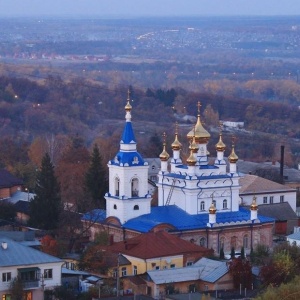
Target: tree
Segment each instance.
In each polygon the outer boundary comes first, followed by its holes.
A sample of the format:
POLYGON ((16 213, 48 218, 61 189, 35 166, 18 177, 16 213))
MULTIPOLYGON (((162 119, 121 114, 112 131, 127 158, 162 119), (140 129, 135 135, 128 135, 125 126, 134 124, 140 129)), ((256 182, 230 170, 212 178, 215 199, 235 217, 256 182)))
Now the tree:
POLYGON ((231 259, 234 259, 235 257, 235 250, 233 246, 231 249, 231 254, 230 252, 231 259))
POLYGON ((54 172, 54 168, 50 160, 50 156, 46 153, 42 160, 41 170, 37 173, 37 180, 35 190, 35 196, 30 203, 30 218, 29 222, 30 226, 36 227, 42 229, 48 230, 55 229, 58 227, 59 216, 62 210, 61 200, 60 195, 60 187, 55 176, 54 172))
POLYGON ((233 278, 233 283, 235 288, 238 288, 241 283, 244 288, 250 288, 252 283, 252 274, 251 265, 249 261, 245 259, 241 259, 240 257, 235 259, 234 259, 229 262, 229 271, 233 278))
POLYGON ((223 246, 220 251, 220 259, 224 260, 225 258, 225 256, 224 251, 223 246))
POLYGON ((24 293, 24 287, 21 279, 18 275, 16 278, 14 278, 10 285, 10 289, 11 297, 12 300, 19 300, 23 299, 24 293))
POLYGON ((58 246, 57 242, 53 237, 49 235, 45 235, 41 240, 41 250, 46 253, 54 256, 58 256, 59 255, 58 250, 58 246))
POLYGON ((243 246, 241 249, 241 259, 245 259, 245 251, 243 246))
POLYGON ((85 187, 87 191, 91 196, 95 206, 99 206, 101 208, 105 208, 105 200, 104 195, 107 190, 107 186, 106 173, 103 167, 102 158, 99 151, 97 144, 95 144, 93 150, 88 171, 86 172, 85 179, 85 187))
POLYGON ((14 221, 14 220, 16 216, 16 212, 15 208, 13 204, 5 201, 0 201, 0 219, 3 219, 9 221, 14 221))

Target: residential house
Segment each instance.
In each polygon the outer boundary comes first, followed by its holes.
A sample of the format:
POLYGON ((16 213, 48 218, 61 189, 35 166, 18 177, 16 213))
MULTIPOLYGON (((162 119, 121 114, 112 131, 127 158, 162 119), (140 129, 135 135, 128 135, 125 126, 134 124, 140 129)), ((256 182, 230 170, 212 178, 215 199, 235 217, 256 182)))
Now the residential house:
POLYGON ((22 180, 17 178, 11 174, 11 173, 4 169, 1 169, 0 172, 0 199, 5 199, 10 198, 13 194, 22 189, 23 183, 23 181, 22 180))
POLYGON ((239 194, 241 198, 241 204, 247 206, 251 205, 254 196, 256 197, 256 201, 257 205, 282 203, 286 202, 290 205, 294 212, 296 212, 296 190, 285 185, 280 184, 270 180, 254 175, 247 174, 246 176, 240 177, 239 182, 241 186, 239 194))
POLYGON ((10 288, 11 284, 15 278, 19 277, 23 283, 26 300, 43 300, 43 289, 50 289, 61 285, 61 269, 63 262, 62 260, 27 246, 21 244, 5 237, 0 237, 0 271, 1 275, 0 280, 0 299, 5 300, 10 300, 10 288))
MULTIPOLYGON (((205 256, 209 256, 213 255, 213 251, 204 247, 192 243, 179 238, 164 231, 160 231, 156 232, 151 232, 139 235, 139 236, 120 242, 114 244, 109 247, 109 250, 116 253, 120 253, 131 262, 132 269, 126 271, 126 275, 135 275, 142 274, 150 270, 160 270, 174 268, 179 268, 191 265, 196 261, 205 256)), ((121 274, 124 274, 123 268, 121 274)))
POLYGON ((276 203, 272 205, 266 204, 260 205, 259 204, 258 209, 262 214, 272 218, 275 220, 274 233, 276 235, 285 235, 289 234, 293 232, 295 226, 298 226, 298 217, 294 210, 291 207, 288 202, 283 202, 285 203, 276 203))
POLYGON ((287 236, 287 241, 291 244, 296 244, 294 245, 300 246, 300 227, 295 227, 293 233, 287 236))
POLYGON ((147 289, 148 295, 156 299, 160 298, 161 296, 165 296, 166 292, 170 288, 181 293, 186 293, 198 291, 209 291, 233 289, 233 281, 228 269, 227 263, 223 261, 217 261, 206 258, 202 258, 192 266, 176 269, 167 269, 158 271, 156 270, 148 271, 147 273, 149 277, 147 281, 148 291, 147 289))

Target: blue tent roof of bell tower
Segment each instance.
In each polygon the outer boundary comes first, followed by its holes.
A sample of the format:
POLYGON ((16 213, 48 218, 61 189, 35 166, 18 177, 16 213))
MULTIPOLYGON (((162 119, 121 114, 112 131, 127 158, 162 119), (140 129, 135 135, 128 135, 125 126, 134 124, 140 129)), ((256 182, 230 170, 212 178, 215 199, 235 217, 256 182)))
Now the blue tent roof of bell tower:
POLYGON ((131 122, 126 122, 121 139, 121 143, 128 144, 136 143, 136 141, 131 122))

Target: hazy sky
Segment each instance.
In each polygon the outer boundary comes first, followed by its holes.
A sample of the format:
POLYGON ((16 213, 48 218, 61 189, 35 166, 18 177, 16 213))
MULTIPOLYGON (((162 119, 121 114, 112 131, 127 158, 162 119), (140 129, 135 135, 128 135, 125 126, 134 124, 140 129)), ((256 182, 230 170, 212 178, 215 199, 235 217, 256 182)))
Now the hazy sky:
POLYGON ((79 15, 88 16, 94 15, 103 16, 164 16, 204 15, 300 15, 300 0, 0 0, 0 16, 10 16, 15 15, 19 16, 46 15, 75 16, 79 15))

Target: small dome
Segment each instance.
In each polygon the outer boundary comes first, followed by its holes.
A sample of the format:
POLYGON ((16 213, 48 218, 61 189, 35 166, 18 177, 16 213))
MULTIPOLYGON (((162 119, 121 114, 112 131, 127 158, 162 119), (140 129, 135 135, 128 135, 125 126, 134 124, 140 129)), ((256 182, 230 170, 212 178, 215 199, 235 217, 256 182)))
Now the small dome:
POLYGON ((130 91, 128 88, 128 92, 127 103, 125 107, 125 111, 128 112, 126 111, 130 112, 132 110, 132 106, 130 104, 130 91))
POLYGON ((162 161, 167 161, 168 160, 170 156, 169 155, 165 149, 165 145, 164 148, 162 152, 159 156, 159 157, 161 160, 162 161))
POLYGON ((254 195, 252 202, 251 207, 250 205, 250 210, 255 210, 253 211, 258 210, 258 206, 256 202, 256 198, 254 195))
POLYGON ((199 147, 195 140, 195 138, 194 136, 190 144, 189 148, 193 153, 197 153, 199 149, 199 147))
POLYGON ((181 144, 178 139, 178 135, 176 132, 175 137, 175 139, 173 143, 171 145, 172 149, 175 150, 180 150, 182 148, 182 144, 181 144))
POLYGON ((188 166, 195 166, 197 162, 197 160, 194 155, 193 150, 190 151, 190 155, 187 159, 187 162, 188 166))
POLYGON ((220 133, 219 141, 218 142, 215 146, 217 151, 222 152, 224 152, 226 147, 226 146, 222 140, 222 134, 220 133))
POLYGON ((234 149, 234 145, 233 144, 231 153, 228 158, 230 163, 236 163, 238 161, 238 157, 235 153, 234 149))
POLYGON ((214 203, 212 203, 209 209, 209 214, 216 214, 216 210, 217 211, 215 207, 214 203))

